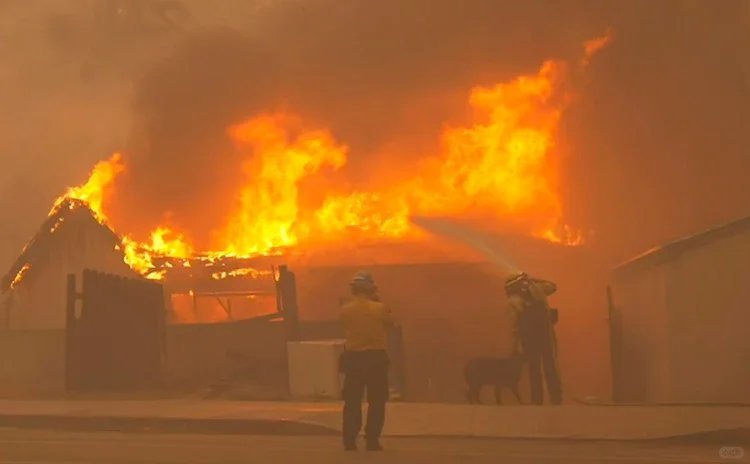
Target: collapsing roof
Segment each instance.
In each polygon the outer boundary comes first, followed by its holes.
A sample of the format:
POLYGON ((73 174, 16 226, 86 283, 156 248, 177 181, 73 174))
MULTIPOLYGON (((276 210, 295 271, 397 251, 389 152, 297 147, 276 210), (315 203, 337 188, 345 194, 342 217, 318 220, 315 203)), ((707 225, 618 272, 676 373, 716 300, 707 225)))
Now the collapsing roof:
MULTIPOLYGON (((0 293, 4 293, 20 284, 24 279, 33 277, 54 250, 60 249, 66 241, 78 240, 82 235, 91 235, 91 231, 95 231, 102 246, 119 255, 118 261, 122 261, 124 271, 130 270, 133 276, 147 277, 127 266, 121 238, 105 223, 98 219, 85 201, 68 198, 56 205, 38 231, 28 243, 0 283, 0 293)), ((260 264, 257 259, 249 259, 229 257, 215 258, 198 256, 188 259, 154 256, 152 260, 152 268, 148 269, 147 274, 151 279, 155 276, 169 286, 171 291, 246 290, 248 286, 269 289, 273 288, 271 265, 276 263, 266 263, 268 270, 259 271, 255 268, 260 264)))
POLYGON ((656 266, 676 259, 689 250, 707 245, 722 239, 731 237, 750 230, 750 216, 749 216, 708 230, 682 238, 648 250, 625 262, 615 267, 614 272, 620 275, 656 266))
POLYGON ((121 253, 118 248, 120 241, 116 234, 108 227, 98 221, 88 206, 83 201, 72 199, 66 199, 53 210, 37 232, 24 248, 20 256, 18 257, 0 283, 0 291, 4 293, 20 284, 22 280, 33 275, 38 267, 47 259, 52 251, 60 245, 60 241, 65 239, 63 231, 69 228, 71 223, 77 225, 78 230, 86 229, 97 230, 103 240, 111 243, 113 252, 121 253))

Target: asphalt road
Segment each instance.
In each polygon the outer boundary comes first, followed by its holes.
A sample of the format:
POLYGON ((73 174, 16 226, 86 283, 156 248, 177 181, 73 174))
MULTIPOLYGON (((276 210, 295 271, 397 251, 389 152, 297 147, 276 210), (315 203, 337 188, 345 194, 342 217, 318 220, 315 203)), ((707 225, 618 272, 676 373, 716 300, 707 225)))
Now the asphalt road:
POLYGON ((328 464, 357 462, 398 464, 501 463, 505 464, 520 463, 669 463, 746 462, 747 458, 736 460, 721 459, 718 445, 650 444, 508 440, 449 439, 395 439, 383 440, 387 450, 381 453, 359 451, 353 454, 342 451, 336 437, 204 435, 102 432, 67 432, 0 429, 0 464, 207 464, 261 463, 266 464, 328 464))

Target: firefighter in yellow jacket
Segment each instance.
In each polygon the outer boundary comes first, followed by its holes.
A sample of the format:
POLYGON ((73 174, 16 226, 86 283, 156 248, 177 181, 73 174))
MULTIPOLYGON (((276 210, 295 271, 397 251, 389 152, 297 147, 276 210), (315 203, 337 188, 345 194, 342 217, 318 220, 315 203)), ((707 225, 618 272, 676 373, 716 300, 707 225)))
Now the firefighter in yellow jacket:
POLYGON ((551 404, 560 404, 562 400, 561 382, 557 362, 557 349, 552 314, 546 298, 556 292, 557 286, 553 282, 530 278, 526 273, 514 273, 506 279, 505 288, 509 303, 509 313, 513 353, 523 353, 528 365, 532 404, 543 404, 542 369, 543 371, 551 404))
POLYGON ((346 340, 346 349, 341 359, 341 369, 345 376, 342 394, 344 401, 342 435, 345 450, 356 450, 356 440, 362 425, 361 403, 366 389, 368 402, 367 419, 365 429, 367 450, 374 451, 382 450, 379 440, 385 422, 385 406, 389 396, 388 368, 389 362, 387 351, 388 329, 395 326, 395 321, 390 311, 379 299, 376 285, 369 273, 359 272, 351 282, 351 298, 343 302, 340 316, 346 340))

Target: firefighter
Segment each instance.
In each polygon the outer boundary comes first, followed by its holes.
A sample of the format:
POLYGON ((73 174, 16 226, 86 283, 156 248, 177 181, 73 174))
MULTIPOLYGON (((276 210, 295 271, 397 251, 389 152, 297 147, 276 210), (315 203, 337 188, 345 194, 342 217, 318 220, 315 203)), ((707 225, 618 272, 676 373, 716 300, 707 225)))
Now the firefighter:
POLYGON ((342 303, 341 319, 346 340, 345 350, 341 359, 341 369, 344 375, 342 394, 344 402, 342 436, 345 449, 351 451, 356 450, 356 441, 362 426, 362 417, 361 404, 366 389, 368 402, 367 419, 365 429, 367 450, 374 451, 382 450, 379 440, 384 425, 386 403, 389 397, 388 367, 389 363, 387 352, 388 329, 395 327, 395 321, 391 312, 379 299, 377 286, 369 273, 359 271, 350 283, 352 297, 342 303))
POLYGON ((514 354, 522 353, 525 357, 528 365, 532 404, 543 404, 542 369, 551 403, 556 405, 562 402, 561 382, 557 362, 557 349, 552 314, 547 301, 548 296, 556 292, 557 286, 552 282, 530 278, 526 273, 516 273, 509 276, 505 283, 505 290, 508 297, 512 344, 512 350, 514 354))

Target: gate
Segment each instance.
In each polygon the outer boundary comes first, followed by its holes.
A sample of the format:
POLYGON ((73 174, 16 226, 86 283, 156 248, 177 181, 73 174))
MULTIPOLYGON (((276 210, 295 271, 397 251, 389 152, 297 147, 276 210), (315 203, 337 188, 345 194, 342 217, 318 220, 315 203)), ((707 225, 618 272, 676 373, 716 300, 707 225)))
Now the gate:
POLYGON ((161 371, 165 334, 165 311, 162 285, 152 282, 127 278, 86 270, 82 274, 81 292, 77 292, 76 275, 68 275, 66 331, 66 387, 69 393, 97 392, 120 392, 159 387, 161 383, 161 371))

